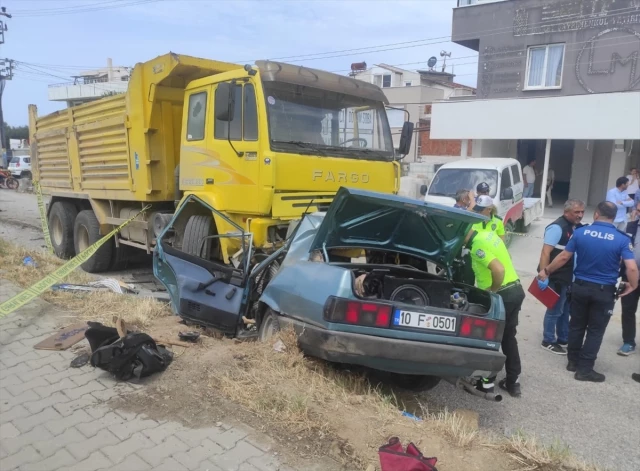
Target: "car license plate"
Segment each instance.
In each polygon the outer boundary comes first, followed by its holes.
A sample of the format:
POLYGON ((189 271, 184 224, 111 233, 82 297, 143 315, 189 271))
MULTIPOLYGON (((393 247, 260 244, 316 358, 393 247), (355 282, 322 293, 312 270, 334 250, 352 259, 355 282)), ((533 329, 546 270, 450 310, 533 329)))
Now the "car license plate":
POLYGON ((404 327, 411 327, 418 328, 451 332, 455 332, 456 328, 456 318, 454 317, 429 314, 408 311, 397 309, 394 314, 393 325, 404 327))

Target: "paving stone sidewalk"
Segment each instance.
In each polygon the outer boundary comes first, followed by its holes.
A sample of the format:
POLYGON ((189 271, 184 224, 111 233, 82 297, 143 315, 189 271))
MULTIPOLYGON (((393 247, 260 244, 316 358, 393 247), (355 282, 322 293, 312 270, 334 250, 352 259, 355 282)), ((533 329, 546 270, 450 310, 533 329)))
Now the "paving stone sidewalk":
MULTIPOLYGON (((176 422, 151 420, 143 415, 113 410, 104 403, 115 396, 128 394, 143 386, 116 382, 106 373, 87 366, 77 369, 68 367, 73 353, 36 350, 32 347, 52 333, 56 316, 65 315, 49 304, 38 299, 0 320, 0 470, 85 471, 102 470, 117 471, 161 470, 258 471, 294 471, 287 467, 279 465, 266 437, 249 428, 225 424, 203 429, 190 429, 176 422)), ((0 277, 0 303, 18 292, 18 288, 0 277)))

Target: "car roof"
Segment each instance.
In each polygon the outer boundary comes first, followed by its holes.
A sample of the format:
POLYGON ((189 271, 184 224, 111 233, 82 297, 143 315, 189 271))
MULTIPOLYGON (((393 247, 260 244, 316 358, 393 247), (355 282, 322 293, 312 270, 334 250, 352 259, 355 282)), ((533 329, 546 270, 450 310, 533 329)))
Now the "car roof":
POLYGON ((459 168, 467 168, 480 169, 484 168, 500 170, 501 169, 518 163, 517 159, 507 158, 468 158, 470 159, 459 160, 459 161, 447 163, 441 166, 440 169, 459 168))

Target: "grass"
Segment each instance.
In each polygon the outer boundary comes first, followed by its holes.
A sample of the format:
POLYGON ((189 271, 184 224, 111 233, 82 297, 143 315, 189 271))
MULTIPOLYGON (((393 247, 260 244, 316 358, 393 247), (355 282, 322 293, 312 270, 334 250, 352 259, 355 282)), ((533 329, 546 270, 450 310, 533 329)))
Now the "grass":
POLYGON ((404 434, 406 440, 410 437, 418 445, 423 438, 426 455, 433 449, 433 440, 429 437, 442 436, 456 450, 464 450, 473 454, 475 450, 481 450, 509 462, 509 469, 528 471, 602 471, 575 458, 569 449, 561 444, 544 445, 534 437, 519 433, 507 438, 476 428, 457 413, 446 410, 434 412, 419 404, 421 421, 411 421, 401 415, 399 411, 406 410, 402 395, 396 395, 385 388, 373 386, 365 376, 337 369, 322 361, 306 358, 297 347, 296 336, 291 330, 278 335, 287 347, 283 354, 272 349, 275 342, 234 344, 237 365, 218 378, 216 386, 230 399, 244 406, 269 425, 282 428, 294 435, 307 433, 309 437, 333 437, 334 442, 339 438, 337 432, 351 421, 353 428, 349 441, 363 439, 354 435, 365 430, 373 430, 372 438, 376 443, 355 443, 342 447, 342 459, 362 469, 372 464, 371 458, 376 456, 375 449, 394 434, 404 434))
MULTIPOLYGON (((47 290, 40 296, 45 300, 62 308, 69 313, 70 322, 76 320, 101 322, 106 325, 112 325, 113 316, 122 317, 128 325, 143 328, 149 326, 154 319, 171 314, 169 305, 152 299, 114 293, 110 291, 99 291, 80 293, 47 290)), ((54 271, 66 262, 43 250, 30 250, 8 241, 0 239, 0 277, 14 283, 23 288, 27 288, 54 271), (22 260, 29 255, 36 263, 37 267, 25 266, 22 260)), ((87 273, 78 268, 67 276, 65 282, 75 284, 83 284, 95 280, 96 276, 87 273)))

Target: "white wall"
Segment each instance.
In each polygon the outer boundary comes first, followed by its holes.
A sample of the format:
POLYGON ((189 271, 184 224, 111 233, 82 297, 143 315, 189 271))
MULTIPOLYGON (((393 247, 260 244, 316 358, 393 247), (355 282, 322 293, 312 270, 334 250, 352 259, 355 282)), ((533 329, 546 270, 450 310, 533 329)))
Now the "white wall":
POLYGON ((406 70, 400 73, 380 67, 374 66, 367 70, 356 75, 354 78, 365 81, 365 82, 374 83, 374 75, 391 75, 391 87, 404 87, 406 82, 411 82, 413 87, 420 85, 420 75, 416 72, 406 70))
POLYGON ((453 100, 434 103, 432 112, 431 137, 437 139, 613 139, 640 139, 640 92, 625 92, 545 98, 478 100, 465 101, 453 100))
POLYGON ((609 169, 611 159, 611 155, 613 147, 613 141, 591 141, 594 146, 590 180, 587 205, 595 205, 606 199, 606 193, 608 189, 609 169))
POLYGON ((471 157, 477 158, 480 157, 502 157, 515 158, 517 154, 517 140, 483 139, 474 139, 472 145, 472 153, 471 157))
POLYGON ((51 101, 64 101, 77 99, 100 98, 106 93, 111 91, 121 93, 126 92, 129 82, 125 81, 119 82, 104 82, 93 84, 70 85, 64 86, 54 86, 48 88, 48 99, 51 101))
POLYGON ((592 165, 595 143, 594 141, 580 140, 575 141, 569 191, 569 198, 574 199, 578 199, 587 202, 589 198, 589 189, 592 170, 592 165))

